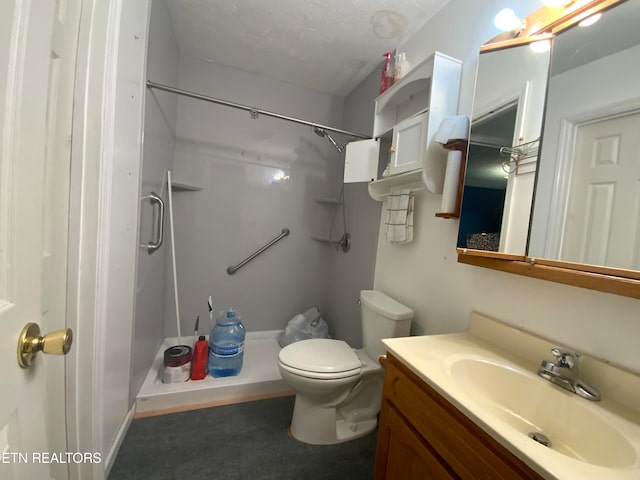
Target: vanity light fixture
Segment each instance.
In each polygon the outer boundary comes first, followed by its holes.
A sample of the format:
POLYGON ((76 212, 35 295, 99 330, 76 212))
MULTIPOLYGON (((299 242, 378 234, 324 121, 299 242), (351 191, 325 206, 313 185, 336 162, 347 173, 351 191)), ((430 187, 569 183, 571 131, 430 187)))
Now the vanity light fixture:
POLYGON ((566 6, 574 2, 574 0, 543 0, 543 2, 546 6, 553 7, 561 7, 566 6))
POLYGON ((602 17, 602 13, 597 13, 581 21, 578 25, 581 27, 586 27, 595 24, 602 17))
POLYGON ((496 28, 503 31, 510 32, 513 37, 518 37, 526 27, 526 22, 518 17, 513 10, 509 8, 505 8, 497 13, 494 19, 494 24, 496 28))

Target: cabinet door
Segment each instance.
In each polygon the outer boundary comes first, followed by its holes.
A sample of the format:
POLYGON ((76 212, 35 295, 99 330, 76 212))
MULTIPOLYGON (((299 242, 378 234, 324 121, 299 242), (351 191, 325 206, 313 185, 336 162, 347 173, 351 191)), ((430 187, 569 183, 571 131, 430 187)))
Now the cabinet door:
POLYGON ((370 139, 347 143, 345 156, 344 179, 344 183, 369 182, 377 179, 378 168, 380 147, 380 139, 370 139))
POLYGON ((418 169, 422 167, 422 159, 426 150, 426 128, 428 119, 427 112, 421 114, 407 119, 397 124, 394 129, 393 134, 392 156, 390 170, 392 174, 401 173, 418 169))
POLYGON ((376 479, 390 479, 421 478, 410 476, 398 476, 384 473, 390 469, 421 468, 430 468, 435 474, 423 474, 422 478, 458 478, 468 480, 497 480, 528 479, 543 480, 539 475, 495 440, 431 387, 390 354, 388 353, 383 394, 383 405, 388 406, 381 411, 376 462, 376 479), (411 465, 411 455, 419 456, 418 465, 411 465), (397 462, 410 464, 396 466, 397 462), (392 413, 403 422, 399 423, 392 413))
POLYGON ((440 480, 456 478, 428 444, 407 424, 405 419, 385 400, 382 405, 379 429, 374 480, 416 480, 435 479, 440 480))

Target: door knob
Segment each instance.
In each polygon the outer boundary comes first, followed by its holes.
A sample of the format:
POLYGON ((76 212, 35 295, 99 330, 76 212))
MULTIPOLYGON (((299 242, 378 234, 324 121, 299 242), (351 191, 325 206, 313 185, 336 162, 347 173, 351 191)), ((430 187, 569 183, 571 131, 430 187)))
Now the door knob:
POLYGON ((73 333, 71 329, 67 328, 59 330, 40 336, 41 331, 39 325, 35 323, 27 323, 21 332, 18 341, 17 356, 19 365, 23 368, 29 367, 32 363, 37 353, 41 351, 46 354, 61 355, 66 355, 70 350, 73 339, 73 333))

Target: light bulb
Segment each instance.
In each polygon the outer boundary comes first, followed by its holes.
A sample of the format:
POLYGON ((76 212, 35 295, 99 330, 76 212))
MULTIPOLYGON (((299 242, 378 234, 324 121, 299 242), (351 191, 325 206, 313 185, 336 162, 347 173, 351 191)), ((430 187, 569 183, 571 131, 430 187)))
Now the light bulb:
POLYGON ((580 22, 579 21, 579 26, 582 27, 586 27, 592 25, 598 21, 602 17, 602 13, 597 13, 593 15, 589 17, 588 17, 580 22))
POLYGON ((504 31, 508 31, 512 32, 518 30, 523 30, 523 21, 519 18, 517 16, 513 10, 508 8, 506 8, 497 13, 494 19, 494 24, 497 29, 504 31))
POLYGON ((542 40, 534 42, 533 42, 529 44, 530 47, 534 52, 539 53, 545 52, 550 50, 551 44, 550 40, 542 40))

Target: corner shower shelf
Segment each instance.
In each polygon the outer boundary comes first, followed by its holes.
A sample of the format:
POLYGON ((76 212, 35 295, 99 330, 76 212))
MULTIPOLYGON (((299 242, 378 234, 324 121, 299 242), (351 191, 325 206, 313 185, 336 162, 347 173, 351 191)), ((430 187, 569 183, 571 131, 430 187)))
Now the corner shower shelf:
POLYGON ((327 237, 323 237, 311 236, 311 240, 312 239, 319 242, 329 244, 335 244, 339 242, 341 241, 339 239, 334 241, 331 240, 327 237))
POLYGON ((172 181, 172 183, 171 183, 173 191, 184 191, 182 192, 189 191, 198 191, 202 190, 202 187, 197 186, 179 182, 172 181))
POLYGON ((314 200, 318 203, 326 205, 339 205, 343 202, 338 198, 324 197, 319 197, 314 200))
POLYGON ((406 188, 419 189, 426 188, 422 180, 422 170, 416 170, 414 171, 408 172, 390 176, 375 181, 369 182, 368 189, 370 196, 377 201, 383 201, 389 194, 392 188, 401 186, 406 188))

